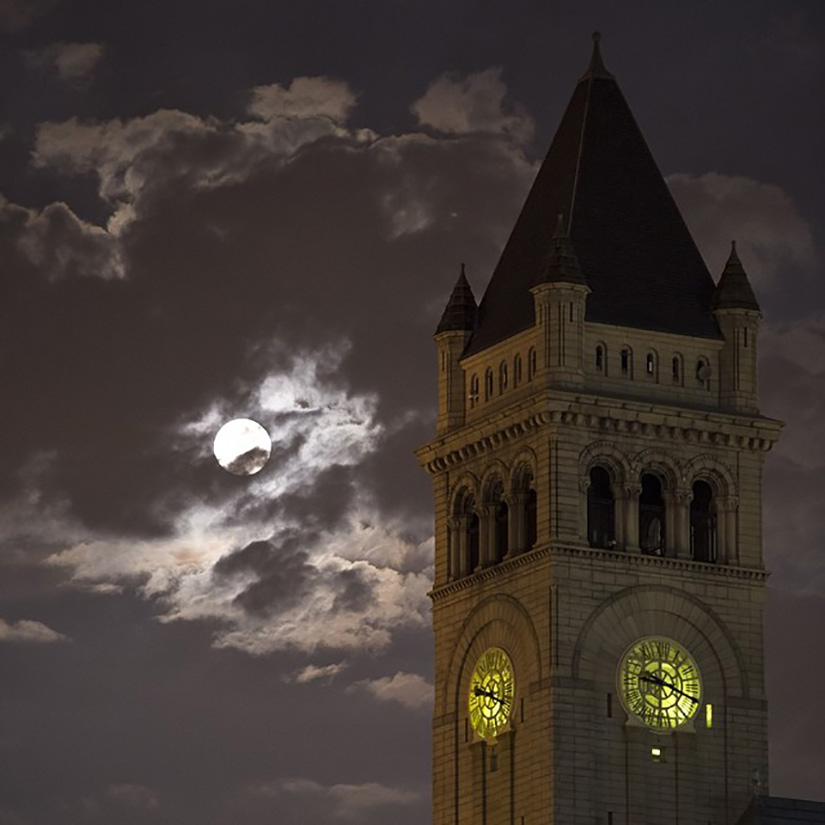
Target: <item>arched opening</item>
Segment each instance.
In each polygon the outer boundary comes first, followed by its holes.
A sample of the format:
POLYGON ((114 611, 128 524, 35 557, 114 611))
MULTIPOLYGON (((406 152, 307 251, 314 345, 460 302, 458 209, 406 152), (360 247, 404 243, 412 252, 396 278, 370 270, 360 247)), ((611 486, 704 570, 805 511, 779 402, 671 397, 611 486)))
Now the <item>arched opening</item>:
POLYGON ((683 372, 682 367, 682 360, 680 355, 674 354, 672 358, 671 370, 672 378, 672 382, 675 384, 681 384, 683 372))
POLYGON ((587 492, 587 529, 588 541, 591 547, 600 548, 612 548, 616 544, 615 540, 614 515, 615 506, 610 475, 604 467, 596 465, 590 471, 589 478, 590 482, 587 492))
POLYGON ((620 364, 621 374, 632 378, 632 352, 629 347, 623 347, 620 352, 620 364))
POLYGON ((515 388, 521 383, 522 377, 522 360, 520 354, 516 354, 514 357, 513 368, 513 384, 515 388))
POLYGON ((662 493, 662 485, 660 480, 657 476, 650 473, 644 473, 641 478, 642 489, 639 501, 639 544, 642 552, 651 555, 663 555, 665 544, 665 503, 662 493))
POLYGON ((532 346, 528 351, 528 372, 527 376, 529 381, 535 376, 537 369, 537 358, 536 349, 532 346))
POLYGON ((474 408, 479 403, 479 378, 477 374, 475 374, 471 377, 469 399, 470 403, 470 409, 474 408))
POLYGON ((499 394, 503 393, 507 389, 508 379, 508 374, 507 363, 504 361, 502 361, 499 366, 499 376, 498 380, 499 384, 498 388, 499 390, 499 394))
POLYGON ((718 557, 717 522, 712 488, 706 481, 698 480, 692 486, 693 496, 690 506, 690 539, 691 557, 697 561, 715 563, 718 557))
POLYGON ((487 501, 489 517, 491 520, 488 524, 492 534, 489 538, 490 542, 488 546, 492 556, 490 562, 495 564, 503 560, 509 550, 509 508, 504 496, 504 486, 500 479, 495 479, 488 488, 487 501))
POLYGON ((604 346, 600 344, 596 346, 595 355, 595 367, 598 372, 604 372, 605 361, 604 350, 604 346))
POLYGON ((485 373, 485 401, 492 399, 494 385, 493 382, 493 372, 491 368, 488 368, 485 373))
POLYGON ((479 516, 474 512, 469 516, 467 528, 467 573, 472 574, 479 565, 480 561, 479 526, 479 516))

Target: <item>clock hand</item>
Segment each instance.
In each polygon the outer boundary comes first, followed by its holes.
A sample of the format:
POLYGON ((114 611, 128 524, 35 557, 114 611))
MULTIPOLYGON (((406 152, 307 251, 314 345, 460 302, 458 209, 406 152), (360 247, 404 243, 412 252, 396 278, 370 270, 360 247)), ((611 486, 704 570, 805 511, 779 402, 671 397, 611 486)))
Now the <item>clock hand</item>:
POLYGON ((674 685, 660 678, 645 674, 640 676, 639 675, 639 680, 669 688, 673 691, 688 699, 695 704, 699 703, 697 699, 689 695, 674 685))
POLYGON ((475 685, 474 691, 474 695, 479 696, 485 696, 491 698, 496 701, 503 705, 507 702, 497 696, 492 692, 483 690, 483 689, 475 685))

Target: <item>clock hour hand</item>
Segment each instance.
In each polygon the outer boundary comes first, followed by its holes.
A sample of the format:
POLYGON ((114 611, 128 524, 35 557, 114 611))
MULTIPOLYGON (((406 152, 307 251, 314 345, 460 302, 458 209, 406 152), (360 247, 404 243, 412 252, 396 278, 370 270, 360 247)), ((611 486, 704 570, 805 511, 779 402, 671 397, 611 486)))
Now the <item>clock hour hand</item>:
POLYGON ((639 681, 643 681, 665 687, 669 688, 673 691, 688 699, 695 704, 698 704, 698 700, 686 693, 672 684, 658 677, 644 674, 639 677, 639 681))
POLYGON ((493 699, 503 705, 505 701, 498 697, 492 692, 483 690, 480 686, 474 686, 474 696, 485 696, 493 699))

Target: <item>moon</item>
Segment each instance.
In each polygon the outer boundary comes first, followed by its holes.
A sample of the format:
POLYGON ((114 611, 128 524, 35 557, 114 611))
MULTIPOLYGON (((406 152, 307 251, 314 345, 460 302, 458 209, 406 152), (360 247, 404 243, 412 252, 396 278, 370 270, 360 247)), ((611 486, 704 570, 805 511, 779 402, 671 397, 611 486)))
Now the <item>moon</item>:
POLYGON ((222 468, 235 475, 241 476, 252 475, 258 472, 266 465, 271 453, 271 439, 263 426, 251 419, 234 419, 223 425, 218 432, 214 440, 213 450, 215 457, 222 468))

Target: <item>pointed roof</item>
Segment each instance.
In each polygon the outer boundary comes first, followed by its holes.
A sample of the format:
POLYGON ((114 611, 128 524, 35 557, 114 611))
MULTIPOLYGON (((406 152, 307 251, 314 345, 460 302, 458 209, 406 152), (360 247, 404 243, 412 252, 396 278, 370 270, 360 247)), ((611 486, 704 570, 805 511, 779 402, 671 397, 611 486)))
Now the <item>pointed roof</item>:
POLYGON ((736 250, 736 240, 732 241, 730 255, 714 292, 711 304, 712 310, 732 308, 760 311, 760 307, 736 250))
POLYGON ((571 239, 567 233, 563 214, 559 213, 556 228, 553 234, 551 246, 547 261, 540 282, 547 283, 569 283, 586 285, 587 281, 575 252, 571 239))
POLYGON ((470 285, 465 274, 465 266, 462 262, 460 274, 444 310, 442 317, 436 330, 436 334, 447 331, 471 331, 475 329, 477 316, 477 304, 470 285))
POLYGON ((712 338, 721 337, 710 307, 714 284, 614 77, 604 67, 597 34, 589 68, 578 82, 556 134, 480 304, 477 329, 467 348, 467 355, 483 349, 533 325, 535 318, 531 288, 540 282, 553 242, 553 226, 558 213, 567 216, 567 230, 591 289, 585 318, 590 321, 712 338))

